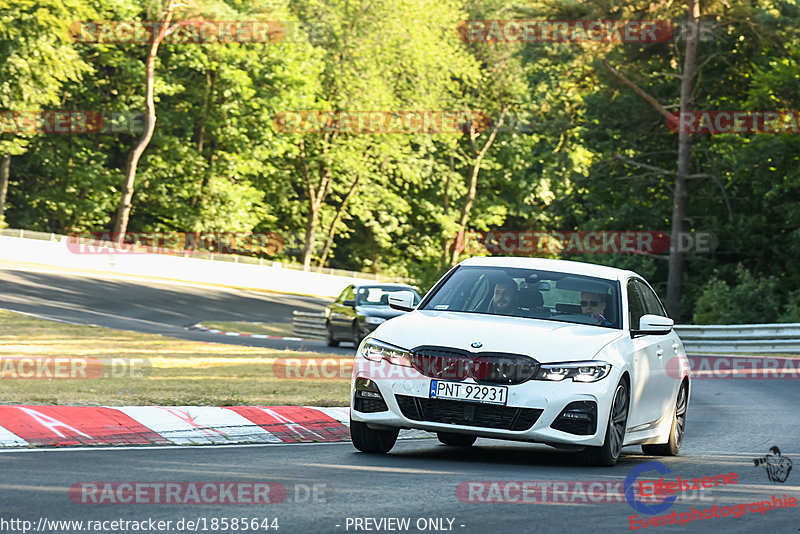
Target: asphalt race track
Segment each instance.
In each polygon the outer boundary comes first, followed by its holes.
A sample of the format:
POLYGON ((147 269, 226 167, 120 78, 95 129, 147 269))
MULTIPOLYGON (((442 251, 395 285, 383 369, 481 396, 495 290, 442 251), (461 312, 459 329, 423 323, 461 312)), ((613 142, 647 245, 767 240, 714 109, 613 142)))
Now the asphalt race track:
MULTIPOLYGON (((794 469, 784 483, 769 481, 765 470, 752 461, 777 444, 786 458, 800 460, 800 422, 797 416, 797 386, 790 380, 697 380, 687 423, 687 436, 680 456, 669 459, 646 457, 633 447, 614 468, 576 467, 571 454, 543 446, 479 440, 472 449, 452 449, 433 439, 403 440, 386 457, 357 453, 349 443, 261 446, 5 451, 0 454, 2 516, 37 521, 41 518, 68 520, 137 520, 152 518, 159 520, 278 517, 281 533, 354 532, 353 522, 347 530, 347 518, 411 517, 411 532, 418 532, 414 523, 421 518, 451 518, 453 531, 465 533, 629 532, 629 516, 635 513, 627 503, 462 503, 455 494, 459 483, 469 481, 601 481, 622 484, 632 467, 658 459, 673 471, 666 479, 711 476, 736 472, 738 483, 709 491, 700 501, 698 493, 661 514, 688 512, 692 508, 710 508, 771 499, 771 495, 800 497, 800 474, 794 469), (78 504, 69 499, 68 488, 80 482, 126 482, 279 482, 288 489, 285 503, 262 505, 240 504, 78 504), (308 491, 316 484, 316 503, 308 491)), ((800 524, 800 508, 790 508, 689 522, 682 529, 691 532, 765 533, 796 532, 800 524)), ((646 532, 675 531, 681 527, 649 527, 646 532)), ((659 478, 653 470, 643 478, 659 478)))
POLYGON ((202 332, 186 330, 186 326, 202 321, 233 321, 292 322, 292 310, 310 311, 322 311, 328 301, 319 298, 181 284, 172 284, 141 280, 130 280, 48 272, 30 272, 22 270, 0 269, 0 308, 41 315, 59 320, 162 335, 184 339, 283 349, 318 351, 351 355, 354 350, 346 345, 340 349, 329 348, 321 341, 297 341, 268 339, 234 338, 202 332))
MULTIPOLYGON (((789 461, 800 462, 800 391, 795 380, 695 379, 684 446, 678 458, 643 457, 638 447, 627 448, 616 468, 579 467, 572 454, 543 446, 480 439, 472 449, 447 448, 434 439, 400 440, 389 456, 358 454, 350 443, 286 444, 272 445, 5 450, 0 453, 0 532, 23 532, 16 520, 31 521, 34 528, 43 520, 121 520, 205 521, 196 532, 225 532, 210 522, 221 518, 278 519, 279 533, 408 532, 515 533, 590 533, 630 531, 629 516, 656 517, 633 509, 623 498, 594 503, 576 492, 559 494, 559 502, 470 502, 468 495, 456 493, 460 483, 506 481, 555 483, 600 482, 620 490, 631 470, 647 462, 660 461, 672 471, 664 476, 649 470, 640 479, 702 478, 735 472, 737 483, 683 496, 657 516, 702 509, 771 500, 773 495, 800 498, 800 467, 790 471, 784 482, 768 480, 767 471, 752 460, 765 456, 774 445, 782 450, 785 475, 789 461), (70 499, 69 489, 81 483, 114 483, 280 483, 287 489, 286 499, 274 504, 81 504, 70 499), (376 528, 376 521, 389 518, 410 518, 409 528, 376 528)), ((320 310, 323 300, 279 295, 18 271, 0 271, 1 307, 77 322, 155 333, 188 339, 268 345, 271 340, 231 339, 183 329, 198 320, 289 320, 292 309, 320 310)), ((790 533, 800 530, 800 506, 762 512, 749 508, 745 515, 696 520, 681 526, 650 526, 645 532, 790 533)), ((494 493, 494 498, 520 499, 520 493, 494 493)), ((50 527, 39 532, 76 532, 80 530, 50 527)), ((321 350, 323 343, 303 343, 304 348, 321 350)), ((488 491, 475 493, 474 501, 493 495, 488 491)), ((164 532, 196 531, 172 527, 164 532)), ((106 525, 102 532, 122 532, 106 525)))

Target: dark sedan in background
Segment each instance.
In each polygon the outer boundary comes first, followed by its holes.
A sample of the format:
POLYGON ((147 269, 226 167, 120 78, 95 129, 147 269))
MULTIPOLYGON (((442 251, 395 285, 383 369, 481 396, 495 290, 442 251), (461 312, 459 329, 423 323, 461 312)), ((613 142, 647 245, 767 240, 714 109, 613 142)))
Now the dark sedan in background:
POLYGON ((351 285, 344 289, 337 299, 326 308, 327 346, 338 346, 341 341, 348 341, 357 346, 366 335, 387 320, 402 314, 403 312, 390 308, 388 302, 388 294, 399 291, 410 291, 414 293, 414 305, 418 304, 421 298, 417 291, 411 286, 404 284, 367 284, 351 285))

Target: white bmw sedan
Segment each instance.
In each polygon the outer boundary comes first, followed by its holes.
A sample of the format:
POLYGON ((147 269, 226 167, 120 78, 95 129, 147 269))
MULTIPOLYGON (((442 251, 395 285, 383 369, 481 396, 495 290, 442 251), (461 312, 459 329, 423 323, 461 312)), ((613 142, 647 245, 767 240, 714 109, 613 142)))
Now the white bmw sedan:
POLYGON ((581 461, 593 465, 614 466, 623 446, 640 444, 645 454, 676 455, 681 447, 690 390, 689 367, 684 348, 658 297, 648 283, 636 273, 592 264, 547 259, 483 257, 464 260, 441 278, 415 309, 412 293, 398 292, 390 295, 391 306, 409 312, 381 325, 359 344, 355 360, 351 390, 350 428, 354 447, 363 452, 386 453, 394 446, 400 429, 421 429, 436 433, 442 444, 470 447, 478 437, 536 442, 578 451, 581 461))

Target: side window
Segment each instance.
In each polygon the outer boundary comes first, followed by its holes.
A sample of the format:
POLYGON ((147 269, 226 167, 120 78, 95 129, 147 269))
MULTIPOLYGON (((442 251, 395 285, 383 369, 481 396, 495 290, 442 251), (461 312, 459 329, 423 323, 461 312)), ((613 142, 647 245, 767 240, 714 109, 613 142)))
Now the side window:
POLYGON ((638 288, 634 280, 630 279, 627 283, 627 291, 629 314, 631 329, 635 330, 639 329, 640 319, 645 312, 639 292, 638 288))
POLYGON ((643 298, 646 313, 667 317, 667 315, 659 299, 650 287, 638 280, 634 281, 638 289, 643 298))
POLYGON ((355 290, 354 286, 351 286, 347 288, 347 289, 344 293, 344 297, 343 301, 351 300, 355 301, 355 290))
POLYGON ((352 286, 348 286, 348 287, 344 289, 340 295, 336 298, 335 302, 338 304, 342 304, 346 297, 347 292, 351 290, 352 286))

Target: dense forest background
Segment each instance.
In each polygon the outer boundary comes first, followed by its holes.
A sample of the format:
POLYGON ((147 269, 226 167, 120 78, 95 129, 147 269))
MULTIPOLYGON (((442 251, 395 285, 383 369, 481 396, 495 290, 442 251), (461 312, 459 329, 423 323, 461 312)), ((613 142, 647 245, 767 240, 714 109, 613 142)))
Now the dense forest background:
MULTIPOLYGON (((154 61, 155 130, 138 164, 127 230, 141 232, 279 232, 288 240, 278 259, 414 278, 426 290, 459 256, 452 239, 461 231, 513 230, 554 231, 671 230, 678 138, 652 104, 622 81, 622 76, 670 111, 678 110, 687 39, 681 36, 658 43, 590 42, 487 43, 463 41, 457 29, 462 20, 686 20, 687 5, 672 1, 606 1, 388 0, 202 1, 174 4, 173 20, 298 21, 290 38, 268 43, 183 43, 165 38, 154 61), (297 133, 281 131, 273 118, 285 110, 481 110, 493 120, 487 128, 466 124, 462 132, 430 135, 391 134, 297 133)), ((697 134, 692 137, 684 231, 714 233, 715 250, 686 252, 679 319, 704 323, 800 321, 800 134, 697 134)), ((69 28, 76 21, 162 21, 170 6, 156 2, 81 0, 0 0, 0 111, 75 110, 144 111, 148 43, 81 43, 70 37, 69 28)), ((0 132, 0 225, 61 234, 113 230, 129 157, 142 132, 69 135, 0 132)), ((699 38, 691 92, 692 110, 800 110, 800 5, 790 0, 700 1, 700 18, 707 24, 699 38)), ((631 268, 646 277, 664 298, 668 266, 666 254, 560 254, 562 258, 631 268)))

